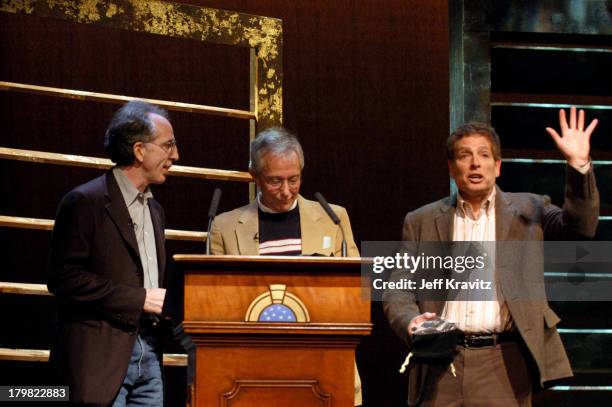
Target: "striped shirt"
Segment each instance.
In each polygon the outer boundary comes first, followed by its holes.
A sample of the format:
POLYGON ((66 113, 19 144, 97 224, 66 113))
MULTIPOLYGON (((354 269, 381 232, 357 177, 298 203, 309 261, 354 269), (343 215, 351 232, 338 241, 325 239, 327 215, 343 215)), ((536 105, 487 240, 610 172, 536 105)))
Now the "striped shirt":
MULTIPOLYGON (((498 286, 496 294, 497 301, 450 301, 446 303, 442 313, 442 318, 456 323, 461 330, 470 333, 483 333, 500 332, 511 329, 512 323, 510 313, 498 286)), ((471 205, 459 196, 454 218, 453 241, 494 242, 496 238, 495 229, 496 222, 495 211, 495 188, 482 206, 478 218, 473 215, 471 205)), ((489 259, 490 264, 495 265, 495 254, 490 252, 489 259)))
POLYGON ((266 207, 259 201, 258 218, 259 255, 302 255, 302 249, 300 219, 299 208, 296 201, 292 209, 286 212, 275 212, 266 207))

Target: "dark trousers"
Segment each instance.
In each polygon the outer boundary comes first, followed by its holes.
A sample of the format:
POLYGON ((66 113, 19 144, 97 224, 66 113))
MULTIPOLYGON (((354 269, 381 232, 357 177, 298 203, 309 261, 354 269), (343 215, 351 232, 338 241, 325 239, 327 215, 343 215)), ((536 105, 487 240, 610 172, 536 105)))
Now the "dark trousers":
POLYGON ((508 342, 494 346, 478 348, 470 348, 458 347, 459 352, 453 361, 456 377, 451 373, 451 366, 429 366, 423 390, 422 403, 418 406, 427 407, 527 407, 531 407, 532 379, 528 367, 519 345, 513 342, 508 342))

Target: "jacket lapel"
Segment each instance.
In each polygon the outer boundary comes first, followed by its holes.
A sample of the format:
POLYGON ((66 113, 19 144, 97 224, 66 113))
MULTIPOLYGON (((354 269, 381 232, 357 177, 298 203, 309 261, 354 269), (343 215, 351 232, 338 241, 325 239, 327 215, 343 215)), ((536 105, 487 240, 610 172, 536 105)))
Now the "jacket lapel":
MULTIPOLYGON (((456 209, 457 195, 453 194, 445 199, 440 206, 440 212, 436 215, 435 220, 436 228, 438 235, 439 242, 443 242, 441 248, 445 251, 444 255, 450 254, 452 253, 446 251, 450 249, 452 241, 453 241, 454 215, 456 209)), ((437 315, 441 315, 446 301, 437 300, 439 301, 427 301, 423 308, 427 311, 436 313, 437 315)), ((445 298, 447 290, 445 288, 441 290, 441 296, 443 292, 445 298)))
POLYGON ((154 199, 150 198, 148 200, 150 213, 154 231, 157 255, 158 271, 158 281, 159 287, 164 287, 164 276, 166 263, 165 246, 165 233, 161 216, 159 204, 154 199))
POLYGON ((515 223, 516 212, 513 207, 508 195, 503 192, 497 187, 495 202, 495 208, 496 216, 495 220, 496 224, 496 241, 501 241, 508 240, 509 233, 512 227, 515 223))
MULTIPOLYGON (((516 293, 516 279, 512 277, 515 270, 513 263, 517 258, 514 252, 516 245, 512 242, 506 243, 512 236, 512 228, 517 222, 516 218, 517 214, 508 195, 504 193, 497 187, 495 204, 496 220, 496 267, 498 282, 500 286, 502 293, 507 300, 512 300, 512 293, 516 293)), ((513 302, 509 304, 513 318, 516 318, 516 313, 513 302)))
POLYGON ((300 223, 302 247, 302 254, 307 255, 311 255, 315 254, 329 256, 334 255, 335 236, 330 235, 330 248, 323 248, 323 241, 326 231, 322 221, 322 216, 327 216, 327 214, 323 214, 321 210, 317 210, 318 203, 308 201, 300 195, 298 198, 298 203, 300 215, 300 223))
POLYGON ((235 231, 238 244, 238 251, 240 255, 259 255, 259 248, 258 244, 259 240, 258 231, 258 212, 257 201, 253 201, 241 215, 236 225, 236 229, 235 231))
POLYGON ((124 240, 131 249, 132 254, 140 263, 140 259, 138 247, 130 216, 119 187, 111 171, 106 173, 106 190, 105 194, 108 201, 105 206, 107 212, 119 231, 124 240))
POLYGON ((440 207, 440 212, 435 218, 435 222, 439 241, 444 242, 451 242, 453 239, 453 217, 457 200, 457 195, 452 195, 443 201, 442 205, 440 207))

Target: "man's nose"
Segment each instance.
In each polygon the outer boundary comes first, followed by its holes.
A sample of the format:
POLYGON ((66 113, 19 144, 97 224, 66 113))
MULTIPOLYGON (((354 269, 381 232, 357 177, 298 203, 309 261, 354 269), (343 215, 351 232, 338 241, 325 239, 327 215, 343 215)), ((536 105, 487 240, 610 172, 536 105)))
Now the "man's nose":
POLYGON ((478 156, 473 156, 472 158, 471 167, 474 168, 479 168, 481 165, 480 160, 478 156))
POLYGON ((171 153, 169 158, 174 162, 179 160, 179 157, 178 146, 175 145, 171 153))
POLYGON ((281 187, 281 193, 285 196, 289 196, 290 194, 290 190, 289 181, 287 180, 283 180, 281 187))

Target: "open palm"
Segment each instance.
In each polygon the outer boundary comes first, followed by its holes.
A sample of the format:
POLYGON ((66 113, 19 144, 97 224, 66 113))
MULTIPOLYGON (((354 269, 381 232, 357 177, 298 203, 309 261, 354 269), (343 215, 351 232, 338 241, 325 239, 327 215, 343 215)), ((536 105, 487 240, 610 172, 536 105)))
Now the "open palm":
POLYGON ((576 108, 572 106, 570 110, 570 120, 568 125, 565 112, 562 108, 559 112, 559 120, 561 131, 561 135, 555 130, 549 127, 546 129, 569 164, 575 167, 579 167, 583 166, 589 161, 590 149, 590 139, 593 132, 598 123, 597 119, 592 120, 588 127, 584 129, 585 114, 584 110, 580 110, 577 115, 576 108))

